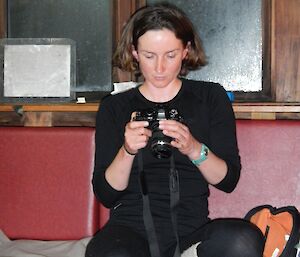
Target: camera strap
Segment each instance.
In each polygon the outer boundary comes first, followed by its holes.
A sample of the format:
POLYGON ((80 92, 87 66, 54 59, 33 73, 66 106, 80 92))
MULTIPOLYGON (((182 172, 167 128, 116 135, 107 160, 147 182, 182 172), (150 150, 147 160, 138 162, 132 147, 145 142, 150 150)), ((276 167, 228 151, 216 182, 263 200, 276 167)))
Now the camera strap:
POLYGON ((143 166, 143 162, 142 151, 140 150, 139 149, 138 156, 139 179, 142 194, 143 204, 143 219, 148 239, 151 256, 152 257, 160 257, 160 251, 156 233, 152 216, 150 209, 150 205, 147 186, 146 182, 144 169, 143 166))
POLYGON ((174 254, 174 257, 180 257, 179 240, 178 232, 177 215, 177 210, 179 202, 180 195, 179 194, 179 177, 178 172, 175 167, 175 163, 173 155, 173 153, 170 158, 170 175, 169 179, 170 197, 170 207, 172 223, 175 236, 177 242, 176 247, 174 254))
MULTIPOLYGON (((143 218, 146 231, 148 239, 151 257, 161 257, 157 236, 155 229, 154 223, 150 208, 150 204, 147 186, 143 164, 143 159, 142 152, 141 149, 138 153, 138 159, 139 179, 143 202, 143 218)), ((170 204, 171 218, 174 232, 177 243, 176 248, 174 253, 174 257, 180 257, 179 241, 177 221, 177 209, 179 201, 179 181, 178 172, 175 168, 175 164, 173 154, 172 154, 170 158, 170 171, 169 178, 170 200, 170 204)))

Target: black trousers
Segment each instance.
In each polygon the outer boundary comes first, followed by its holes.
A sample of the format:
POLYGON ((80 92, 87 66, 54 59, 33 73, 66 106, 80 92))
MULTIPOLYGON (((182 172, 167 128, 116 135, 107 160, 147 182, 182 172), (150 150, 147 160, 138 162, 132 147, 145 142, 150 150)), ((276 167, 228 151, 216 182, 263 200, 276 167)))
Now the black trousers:
MULTIPOLYGON (((180 239, 180 245, 181 253, 192 245, 200 242, 195 251, 195 256, 202 257, 262 257, 264 242, 264 237, 258 228, 249 222, 241 219, 217 219, 212 221, 194 233, 186 237, 180 239)), ((85 257, 151 257, 147 240, 131 229, 123 226, 107 225, 92 238, 87 247, 86 253, 85 257)), ((176 244, 174 241, 174 245, 162 253, 162 257, 173 257, 176 244)))

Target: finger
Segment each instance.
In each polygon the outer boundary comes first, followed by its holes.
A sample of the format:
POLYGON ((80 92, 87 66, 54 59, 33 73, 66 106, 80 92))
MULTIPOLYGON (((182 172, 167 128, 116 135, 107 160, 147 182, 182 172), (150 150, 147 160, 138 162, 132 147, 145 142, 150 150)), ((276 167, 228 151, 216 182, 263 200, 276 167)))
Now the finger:
POLYGON ((145 135, 140 135, 142 136, 134 136, 126 137, 125 135, 125 140, 124 145, 126 145, 126 149, 132 153, 136 153, 139 149, 144 148, 146 146, 149 139, 149 137, 145 135))
POLYGON ((177 131, 182 130, 184 132, 189 132, 189 130, 187 126, 182 123, 179 122, 174 120, 161 120, 159 123, 159 128, 162 130, 167 129, 165 130, 177 131))
POLYGON ((136 112, 133 112, 131 115, 131 121, 133 121, 136 117, 136 112))
POLYGON ((148 121, 132 121, 128 123, 129 128, 133 129, 138 128, 142 128, 142 127, 144 128, 149 126, 149 125, 148 121))
POLYGON ((171 143, 172 146, 179 149, 183 147, 182 146, 180 142, 176 140, 172 140, 171 143))
POLYGON ((135 152, 142 147, 145 147, 149 139, 152 135, 152 131, 148 129, 143 127, 131 128, 132 127, 136 127, 130 123, 132 123, 133 122, 129 122, 125 127, 124 136, 125 143, 128 150, 133 150, 130 152, 135 152))
POLYGON ((152 131, 149 129, 143 127, 139 127, 137 128, 131 128, 128 132, 126 129, 125 134, 126 132, 130 133, 127 135, 131 135, 136 137, 138 136, 142 136, 151 137, 152 135, 152 131))
POLYGON ((187 141, 188 141, 189 134, 184 131, 176 130, 175 131, 171 130, 164 129, 163 131, 162 131, 164 135, 168 136, 174 139, 174 141, 175 141, 182 144, 183 143, 187 141))

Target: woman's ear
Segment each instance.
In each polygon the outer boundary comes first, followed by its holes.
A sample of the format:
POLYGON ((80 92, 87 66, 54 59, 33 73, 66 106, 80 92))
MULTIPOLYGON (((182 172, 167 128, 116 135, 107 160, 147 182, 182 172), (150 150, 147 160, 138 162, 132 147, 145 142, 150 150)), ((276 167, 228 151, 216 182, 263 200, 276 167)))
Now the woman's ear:
POLYGON ((183 53, 183 59, 186 59, 188 57, 188 53, 191 45, 191 42, 189 41, 186 46, 183 53))
POLYGON ((135 61, 139 61, 138 55, 137 51, 133 45, 132 48, 132 53, 133 57, 137 60, 135 61))

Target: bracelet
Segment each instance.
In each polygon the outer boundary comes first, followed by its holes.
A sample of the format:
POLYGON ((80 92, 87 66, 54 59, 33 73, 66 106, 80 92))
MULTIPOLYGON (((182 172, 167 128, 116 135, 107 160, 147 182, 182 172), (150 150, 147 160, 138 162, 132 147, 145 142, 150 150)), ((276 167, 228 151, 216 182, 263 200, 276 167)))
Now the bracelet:
POLYGON ((199 158, 195 160, 192 160, 192 163, 197 166, 199 166, 202 162, 206 160, 209 152, 209 148, 204 144, 202 143, 200 154, 199 158))
POLYGON ((137 153, 132 153, 127 150, 125 146, 125 144, 123 144, 123 147, 126 152, 127 153, 132 156, 135 156, 136 154, 137 153))

